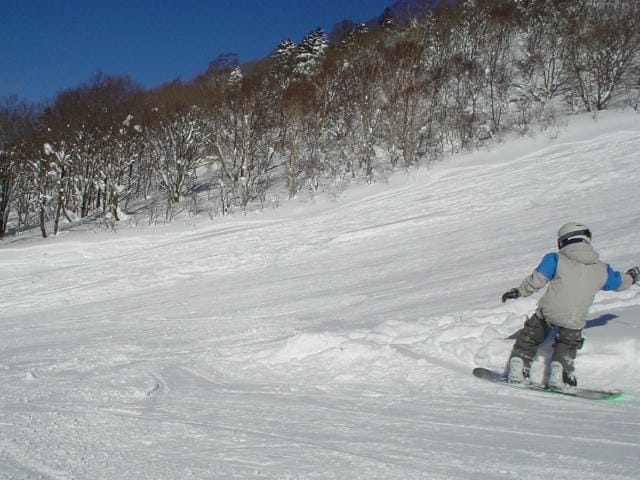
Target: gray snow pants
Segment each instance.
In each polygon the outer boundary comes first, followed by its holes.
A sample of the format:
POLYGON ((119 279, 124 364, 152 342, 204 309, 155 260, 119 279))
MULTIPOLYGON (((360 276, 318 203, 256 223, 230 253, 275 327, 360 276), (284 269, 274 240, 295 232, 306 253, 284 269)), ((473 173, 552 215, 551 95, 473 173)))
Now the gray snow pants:
MULTIPOLYGON (((511 357, 520 357, 523 361, 525 370, 527 373, 537 352, 539 345, 543 343, 552 330, 556 327, 548 322, 537 313, 534 313, 525 323, 523 328, 519 333, 511 353, 511 357)), ((582 330, 575 330, 562 327, 557 327, 557 331, 551 361, 557 361, 562 364, 564 372, 568 375, 574 374, 574 362, 577 352, 582 346, 584 342, 582 335, 582 330)))

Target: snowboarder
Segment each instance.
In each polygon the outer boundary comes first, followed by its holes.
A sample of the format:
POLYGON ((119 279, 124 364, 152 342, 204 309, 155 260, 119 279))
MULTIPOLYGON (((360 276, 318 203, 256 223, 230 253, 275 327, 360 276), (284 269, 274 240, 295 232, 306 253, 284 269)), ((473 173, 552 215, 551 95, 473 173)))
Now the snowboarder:
POLYGON ((591 232, 585 225, 571 221, 560 228, 557 239, 558 251, 546 254, 532 274, 525 278, 519 287, 503 293, 502 302, 521 297, 526 297, 547 286, 547 290, 538 302, 536 312, 526 321, 513 346, 508 365, 508 382, 513 383, 528 382, 530 366, 539 346, 553 329, 557 329, 547 384, 549 388, 563 390, 578 385, 574 372, 574 360, 584 341, 582 335, 589 309, 598 290, 624 291, 640 280, 640 270, 637 266, 623 273, 616 271, 609 265, 600 261, 597 253, 591 245, 591 232))

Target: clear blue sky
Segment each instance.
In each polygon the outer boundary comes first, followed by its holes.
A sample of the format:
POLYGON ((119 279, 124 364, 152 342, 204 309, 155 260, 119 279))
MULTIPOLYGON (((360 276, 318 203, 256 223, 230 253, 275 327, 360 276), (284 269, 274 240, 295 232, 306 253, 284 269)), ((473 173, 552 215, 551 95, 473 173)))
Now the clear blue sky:
POLYGON ((145 87, 150 88, 175 79, 189 80, 206 69, 209 62, 222 53, 233 52, 238 54, 241 63, 265 57, 270 54, 280 41, 289 38, 297 42, 306 34, 321 26, 327 33, 343 18, 361 22, 378 16, 395 0, 84 0, 0 0, 0 99, 13 94, 26 101, 35 102, 52 98, 62 89, 78 86, 99 70, 112 75, 129 75, 145 87))

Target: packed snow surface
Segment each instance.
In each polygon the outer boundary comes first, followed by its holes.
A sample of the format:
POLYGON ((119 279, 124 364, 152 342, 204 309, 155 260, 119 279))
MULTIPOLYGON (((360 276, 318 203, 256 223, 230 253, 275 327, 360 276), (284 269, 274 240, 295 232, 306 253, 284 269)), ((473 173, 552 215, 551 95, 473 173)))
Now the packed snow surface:
MULTIPOLYGON (((566 128, 449 159, 432 167, 398 173, 387 182, 353 188, 336 200, 293 201, 275 210, 214 219, 197 218, 154 227, 120 227, 115 231, 69 231, 45 240, 23 235, 0 241, 0 478, 65 480, 252 479, 516 479, 636 480, 640 469, 640 288, 598 294, 585 333, 587 341, 576 362, 581 386, 624 390, 624 399, 614 402, 590 401, 506 387, 475 379, 470 372, 477 365, 503 369, 516 334, 540 295, 501 304, 500 295, 520 282, 554 246, 556 229, 569 219, 587 223, 602 259, 621 271, 640 263, 640 117, 634 113, 610 113, 597 117, 573 117, 566 128)), ((542 347, 532 372, 542 380, 552 341, 542 347)))

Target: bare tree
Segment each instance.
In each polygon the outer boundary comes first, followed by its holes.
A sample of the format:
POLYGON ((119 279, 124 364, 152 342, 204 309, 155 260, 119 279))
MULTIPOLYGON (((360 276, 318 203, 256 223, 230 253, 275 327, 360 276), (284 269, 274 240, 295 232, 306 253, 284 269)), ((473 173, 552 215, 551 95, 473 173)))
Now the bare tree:
MULTIPOLYGON (((380 131, 383 108, 381 95, 384 64, 381 48, 378 47, 376 37, 364 30, 357 32, 347 44, 349 58, 341 72, 342 81, 344 85, 342 101, 346 102, 347 106, 346 113, 353 118, 347 122, 352 127, 348 135, 351 153, 357 160, 358 168, 363 169, 366 177, 371 181, 373 173, 376 140, 380 131)), ((352 165, 352 174, 355 175, 355 161, 352 165)))
POLYGON ((491 128, 492 133, 498 132, 501 127, 503 116, 507 113, 509 97, 515 78, 515 71, 512 55, 516 18, 516 11, 513 2, 501 0, 484 4, 482 9, 489 25, 483 45, 483 57, 485 58, 489 108, 490 112, 491 128))
POLYGON ((298 190, 298 185, 297 181, 300 170, 302 143, 304 116, 308 108, 309 101, 312 97, 313 91, 309 82, 295 82, 288 87, 283 97, 283 114, 287 127, 283 134, 283 146, 286 159, 286 177, 287 189, 289 198, 293 198, 296 194, 298 190))
POLYGON ((37 117, 35 107, 21 101, 16 97, 7 97, 0 105, 0 239, 6 234, 11 209, 17 198, 21 185, 21 175, 25 160, 23 154, 26 143, 36 127, 37 117))
POLYGON ((570 42, 569 58, 571 63, 573 86, 575 92, 587 111, 606 109, 626 70, 640 51, 640 5, 636 2, 630 2, 623 0, 579 0, 572 6, 565 8, 563 12, 570 27, 567 32, 570 42))
POLYGON ((530 2, 524 12, 524 18, 520 28, 521 42, 520 54, 514 62, 520 74, 521 83, 516 86, 531 101, 545 103, 559 94, 565 92, 568 84, 569 64, 568 37, 560 33, 567 30, 566 19, 560 13, 556 6, 557 0, 539 0, 530 2))

